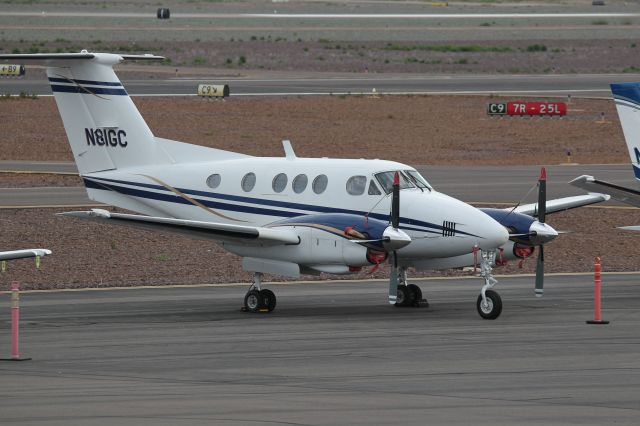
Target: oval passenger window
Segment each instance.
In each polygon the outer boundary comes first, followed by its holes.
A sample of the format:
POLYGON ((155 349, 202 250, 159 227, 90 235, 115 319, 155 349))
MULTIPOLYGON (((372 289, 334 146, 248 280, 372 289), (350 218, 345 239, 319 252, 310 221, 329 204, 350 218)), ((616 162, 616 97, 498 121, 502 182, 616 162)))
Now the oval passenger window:
POLYGON ((245 192, 249 192, 254 188, 256 181, 256 177, 254 173, 250 172, 245 175, 242 180, 241 184, 242 188, 245 192))

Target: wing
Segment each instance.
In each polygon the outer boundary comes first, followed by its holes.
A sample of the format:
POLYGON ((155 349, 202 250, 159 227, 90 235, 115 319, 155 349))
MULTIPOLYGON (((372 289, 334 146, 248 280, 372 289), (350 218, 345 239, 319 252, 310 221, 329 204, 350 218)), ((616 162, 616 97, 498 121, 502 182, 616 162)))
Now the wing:
POLYGON ((35 257, 42 257, 51 254, 51 250, 45 249, 27 249, 23 250, 19 250, 0 252, 0 261, 17 259, 35 257))
POLYGON ((568 183, 572 185, 589 191, 597 190, 610 195, 614 199, 640 208, 640 192, 630 188, 627 188, 606 182, 597 180, 593 176, 583 175, 582 175, 568 183))
POLYGON ((292 229, 278 229, 262 227, 248 226, 189 220, 128 214, 115 213, 100 209, 93 209, 89 211, 79 211, 59 213, 59 215, 99 221, 112 224, 121 225, 142 229, 151 230, 167 231, 190 236, 195 238, 237 243, 261 245, 298 244, 300 240, 297 234, 292 229))
MULTIPOLYGON (((546 201, 546 213, 548 214, 585 206, 609 200, 610 196, 606 194, 589 192, 589 194, 578 196, 567 197, 556 199, 546 201)), ((532 216, 537 216, 537 203, 533 203, 531 204, 521 205, 515 209, 515 212, 525 214, 532 216)))

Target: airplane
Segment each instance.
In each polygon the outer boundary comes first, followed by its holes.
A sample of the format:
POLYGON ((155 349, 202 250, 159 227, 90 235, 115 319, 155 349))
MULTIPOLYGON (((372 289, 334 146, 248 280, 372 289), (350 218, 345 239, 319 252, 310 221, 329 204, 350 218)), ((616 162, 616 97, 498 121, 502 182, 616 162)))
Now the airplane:
MULTIPOLYGON (((640 181, 640 119, 639 115, 640 107, 640 82, 633 83, 619 83, 610 85, 612 93, 628 150, 635 179, 640 181)), ((599 180, 589 175, 582 175, 569 182, 569 184, 588 191, 596 191, 608 194, 614 199, 640 208, 640 191, 632 188, 628 188, 608 182, 599 180)), ((619 228, 622 229, 640 231, 640 226, 628 226, 619 228)))
POLYGON ((276 305, 276 295, 261 284, 264 273, 296 278, 303 274, 352 274, 387 261, 391 264, 387 301, 391 306, 411 306, 422 299, 421 288, 407 282, 407 267, 430 267, 445 259, 462 259, 477 250, 485 282, 478 297, 478 312, 483 319, 496 319, 502 311, 502 302, 497 292, 490 290, 497 282, 490 272, 498 249, 525 235, 512 234, 488 213, 435 190, 415 168, 394 161, 355 159, 306 158, 297 157, 289 141, 283 141, 285 157, 257 157, 155 137, 114 72, 113 66, 127 60, 163 60, 160 56, 93 53, 84 50, 79 53, 0 55, 0 60, 25 61, 44 64, 78 169, 91 200, 132 211, 137 214, 111 212, 103 209, 61 213, 61 215, 141 228, 169 231, 215 241, 227 250, 242 257, 243 269, 253 273, 253 280, 244 298, 244 310, 250 312, 272 312, 276 305))

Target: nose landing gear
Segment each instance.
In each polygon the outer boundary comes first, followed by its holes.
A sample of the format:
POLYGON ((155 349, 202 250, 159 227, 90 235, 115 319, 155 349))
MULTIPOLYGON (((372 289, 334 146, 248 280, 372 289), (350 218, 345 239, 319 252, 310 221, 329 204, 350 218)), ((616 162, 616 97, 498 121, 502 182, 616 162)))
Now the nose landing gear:
POLYGON ((502 299, 496 291, 491 290, 498 282, 492 274, 492 266, 496 259, 496 251, 486 251, 482 250, 480 253, 480 276, 484 279, 485 283, 477 300, 477 309, 479 314, 482 318, 492 320, 497 318, 500 316, 502 309, 502 299))

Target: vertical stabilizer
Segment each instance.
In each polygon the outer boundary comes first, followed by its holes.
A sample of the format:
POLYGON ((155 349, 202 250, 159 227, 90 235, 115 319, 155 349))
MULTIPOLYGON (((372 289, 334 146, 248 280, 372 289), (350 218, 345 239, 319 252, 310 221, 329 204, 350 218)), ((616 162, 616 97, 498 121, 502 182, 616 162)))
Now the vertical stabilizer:
POLYGON ((640 83, 622 83, 620 84, 611 84, 611 89, 615 102, 618 114, 622 128, 636 179, 640 179, 640 83))
POLYGON ((172 163, 171 159, 155 140, 154 136, 114 72, 113 66, 127 59, 157 60, 163 58, 151 55, 121 55, 83 51, 79 53, 63 54, 42 54, 0 55, 0 60, 12 60, 29 63, 39 63, 47 66, 46 71, 80 175, 95 172, 141 166, 172 163))

